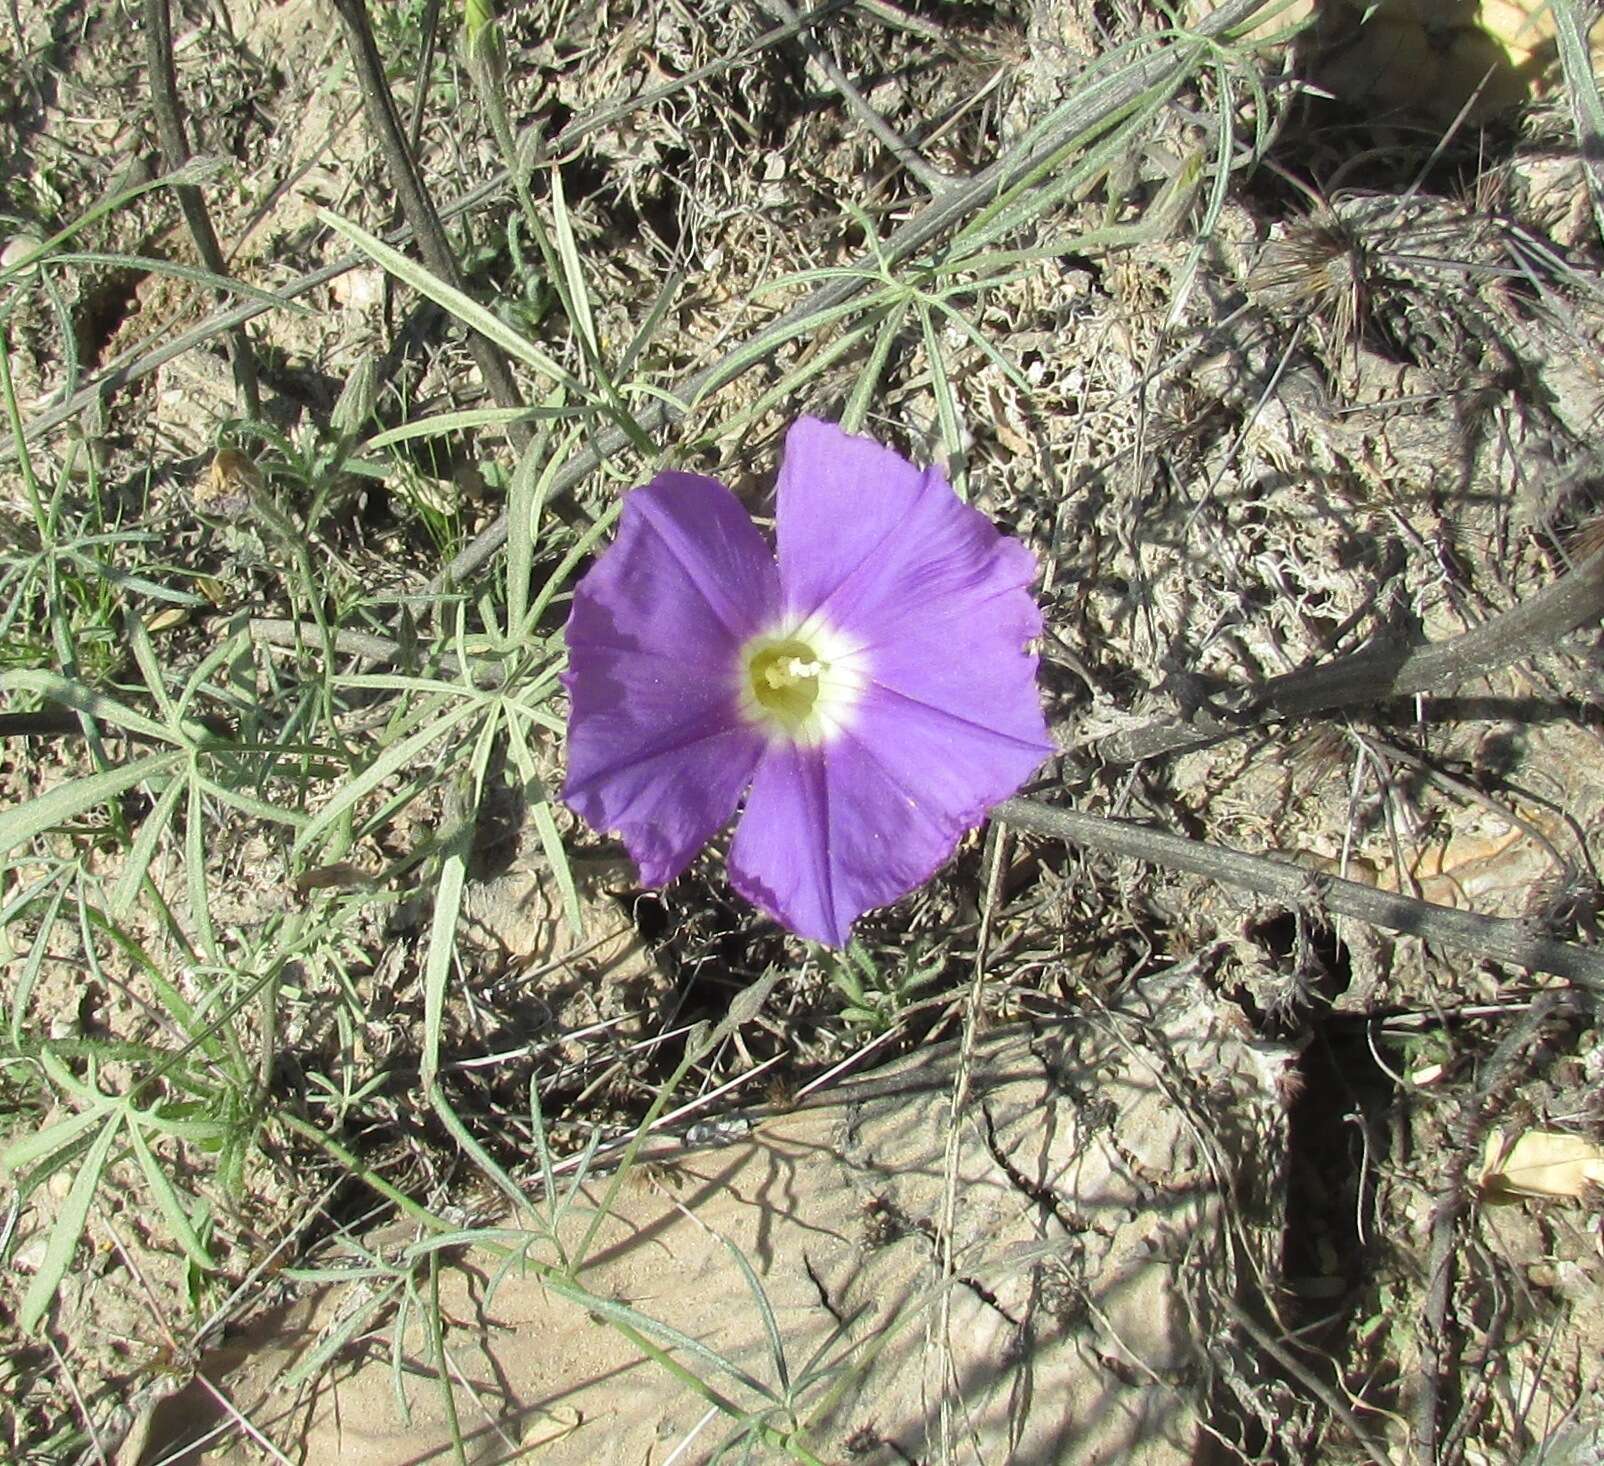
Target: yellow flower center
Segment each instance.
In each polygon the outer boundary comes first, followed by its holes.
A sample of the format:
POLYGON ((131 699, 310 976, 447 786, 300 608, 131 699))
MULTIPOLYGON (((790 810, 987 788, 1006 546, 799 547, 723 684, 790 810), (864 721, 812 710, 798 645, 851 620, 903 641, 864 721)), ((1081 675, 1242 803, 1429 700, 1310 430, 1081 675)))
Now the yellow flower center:
POLYGON ((826 669, 811 646, 801 640, 787 639, 758 645, 748 652, 747 669, 752 695, 763 711, 782 724, 798 727, 806 720, 819 696, 821 675, 826 669))
POLYGON ((830 627, 811 623, 755 637, 741 650, 740 693, 742 708, 749 720, 782 737, 810 746, 821 742, 843 726, 865 682, 860 654, 853 652, 830 627))

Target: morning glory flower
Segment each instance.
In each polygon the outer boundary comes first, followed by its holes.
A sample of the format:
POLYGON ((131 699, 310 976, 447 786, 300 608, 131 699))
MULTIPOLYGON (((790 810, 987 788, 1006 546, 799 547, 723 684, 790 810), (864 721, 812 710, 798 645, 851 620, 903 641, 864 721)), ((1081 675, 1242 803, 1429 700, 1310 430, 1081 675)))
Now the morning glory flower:
POLYGON ((728 488, 710 478, 668 470, 626 496, 616 540, 577 585, 567 631, 570 707, 564 799, 595 829, 619 834, 649 887, 672 881, 745 802, 727 859, 738 893, 802 936, 841 947, 855 918, 918 887, 951 856, 960 838, 1031 775, 1051 752, 1027 644, 1042 628, 1030 590, 1034 555, 957 498, 942 473, 817 419, 802 418, 788 432, 778 485, 776 555, 728 488))

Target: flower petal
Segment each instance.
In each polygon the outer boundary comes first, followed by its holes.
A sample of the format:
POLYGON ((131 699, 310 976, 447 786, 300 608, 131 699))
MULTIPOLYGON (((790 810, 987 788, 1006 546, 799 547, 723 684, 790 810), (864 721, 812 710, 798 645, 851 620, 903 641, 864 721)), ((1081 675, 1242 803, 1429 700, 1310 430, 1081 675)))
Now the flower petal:
POLYGON ((778 489, 777 533, 786 618, 795 624, 817 614, 854 645, 872 648, 910 638, 939 649, 946 647, 944 621, 961 625, 985 603, 985 620, 1021 654, 1024 641, 1041 632, 1040 614, 1026 589, 1035 574, 1034 556, 1017 541, 1004 537, 986 517, 957 498, 938 468, 919 470, 891 450, 815 419, 802 418, 789 431, 778 489))
POLYGON ((847 944, 852 921, 869 909, 892 902, 923 883, 952 854, 960 838, 1034 771, 1048 751, 1044 739, 1013 737, 875 686, 868 691, 849 728, 819 747, 772 744, 760 764, 730 851, 729 870, 735 889, 799 935, 839 946, 847 944))
MULTIPOLYGON (((862 671, 870 687, 870 701, 891 699, 924 709, 956 725, 991 735, 992 745, 1010 769, 1019 758, 1027 763, 988 804, 1009 796, 1053 751, 1036 683, 1037 657, 1026 649, 1026 641, 1041 631, 1040 612, 1025 587, 1003 585, 987 595, 956 596, 945 609, 935 605, 916 625, 901 625, 895 633, 878 631, 886 622, 872 622, 877 635, 861 656, 862 671)), ((1016 572, 1034 575, 1034 559, 1016 542, 1003 539, 990 575, 994 582, 1004 581, 1010 563, 1016 572)), ((987 788, 992 787, 981 745, 966 741, 975 779, 987 788)), ((847 629, 848 636, 866 636, 871 624, 862 619, 847 629)))
POLYGON ((865 911, 897 899, 927 879, 992 805, 1011 795, 1052 751, 1035 682, 1036 660, 1025 644, 1041 630, 1041 616, 1029 592, 1035 557, 955 496, 939 470, 919 470, 885 448, 814 419, 801 419, 788 435, 777 510, 782 592, 787 625, 816 624, 838 639, 863 689, 823 742, 811 749, 772 743, 758 768, 729 859, 735 888, 799 934, 839 945, 849 940, 851 923, 865 911))
MULTIPOLYGON (((937 470, 918 471, 892 452, 823 423, 803 418, 788 437, 779 508, 782 594, 796 615, 814 614, 853 652, 852 669, 873 690, 940 715, 932 726, 962 728, 967 766, 950 763, 947 773, 972 782, 968 808, 981 809, 1007 796, 1052 752, 1036 683, 1037 660, 1025 644, 1042 631, 1042 617, 1029 589, 1036 563, 1031 552, 957 497, 937 470), (994 770, 984 749, 990 747, 1001 761, 994 770), (844 555, 835 547, 857 540, 844 555)), ((872 729, 854 712, 845 723, 879 752, 872 729)), ((870 697, 883 711, 894 704, 870 697)))
POLYGON ((677 876, 731 815, 762 753, 765 738, 742 718, 738 696, 739 648, 773 618, 778 604, 778 580, 770 551, 733 494, 714 480, 671 471, 626 498, 617 537, 576 588, 568 626, 570 714, 564 799, 595 828, 619 833, 649 886, 663 884, 677 876))

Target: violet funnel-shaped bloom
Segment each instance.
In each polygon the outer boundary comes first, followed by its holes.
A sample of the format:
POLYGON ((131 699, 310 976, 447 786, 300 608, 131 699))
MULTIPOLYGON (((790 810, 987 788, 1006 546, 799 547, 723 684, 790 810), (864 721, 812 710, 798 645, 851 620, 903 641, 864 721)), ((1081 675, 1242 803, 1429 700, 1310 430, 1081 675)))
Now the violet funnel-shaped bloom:
POLYGON ((1029 587, 1036 567, 1031 553, 957 498, 938 469, 918 469, 887 448, 805 417, 788 432, 778 486, 776 557, 728 488, 707 477, 666 471, 625 499, 617 539, 577 586, 568 627, 570 713, 565 801, 598 830, 618 832, 648 886, 675 879, 747 798, 727 861, 736 891, 801 936, 843 946, 858 915, 897 899, 925 881, 994 804, 1010 796, 1051 752, 1027 644, 1042 628, 1029 587))

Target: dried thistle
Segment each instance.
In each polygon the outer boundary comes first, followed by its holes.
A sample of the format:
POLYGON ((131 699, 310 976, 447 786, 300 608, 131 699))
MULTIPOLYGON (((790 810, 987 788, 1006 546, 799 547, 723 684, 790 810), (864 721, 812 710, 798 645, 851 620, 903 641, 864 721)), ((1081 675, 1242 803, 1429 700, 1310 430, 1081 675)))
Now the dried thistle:
POLYGON ((1589 560, 1604 547, 1604 514, 1596 514, 1580 522, 1566 538, 1565 549, 1572 562, 1578 564, 1589 560))
POLYGON ((1248 292, 1275 308, 1313 315, 1323 328, 1323 345, 1339 362, 1345 357, 1356 358, 1366 304, 1368 261, 1364 246, 1355 232, 1335 215, 1324 209, 1291 225, 1283 238, 1269 243, 1247 280, 1248 292))
POLYGON ((1302 779, 1310 786, 1317 786, 1344 777, 1351 753, 1346 733, 1340 725, 1321 723, 1299 729, 1281 750, 1283 762, 1296 778, 1302 779))

